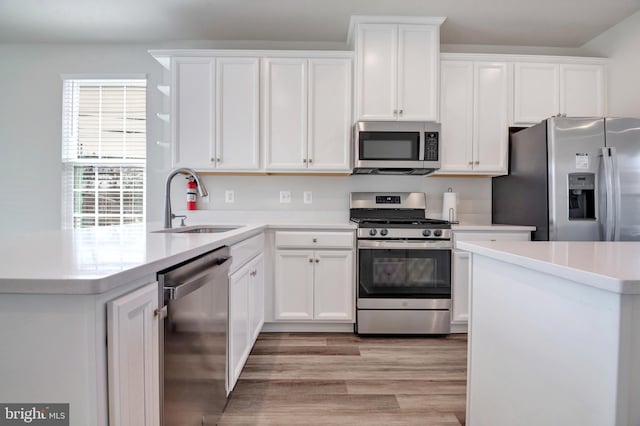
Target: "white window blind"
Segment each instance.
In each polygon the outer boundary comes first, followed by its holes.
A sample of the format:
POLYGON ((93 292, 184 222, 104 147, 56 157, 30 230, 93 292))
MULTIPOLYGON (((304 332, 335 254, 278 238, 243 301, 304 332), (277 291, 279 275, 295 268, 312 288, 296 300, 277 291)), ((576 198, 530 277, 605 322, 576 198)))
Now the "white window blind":
POLYGON ((143 222, 145 214, 146 120, 146 80, 91 80, 63 80, 63 136, 62 140, 63 184, 63 228, 72 228, 143 222))

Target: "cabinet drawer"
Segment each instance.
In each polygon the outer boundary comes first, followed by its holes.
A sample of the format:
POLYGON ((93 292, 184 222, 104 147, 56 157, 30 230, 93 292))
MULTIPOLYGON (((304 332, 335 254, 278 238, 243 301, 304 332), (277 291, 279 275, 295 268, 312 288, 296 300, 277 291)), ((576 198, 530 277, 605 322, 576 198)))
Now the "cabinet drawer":
POLYGON ((353 248, 354 242, 354 234, 351 232, 275 232, 275 242, 276 248, 309 248, 313 249, 318 248, 338 249, 340 248, 349 249, 353 248))
POLYGON ((233 259, 230 270, 230 274, 237 270, 250 260, 260 253, 264 252, 265 238, 263 233, 260 234, 230 246, 230 253, 233 259))
POLYGON ((454 246, 456 241, 526 241, 530 239, 530 231, 514 231, 512 232, 454 232, 454 246))

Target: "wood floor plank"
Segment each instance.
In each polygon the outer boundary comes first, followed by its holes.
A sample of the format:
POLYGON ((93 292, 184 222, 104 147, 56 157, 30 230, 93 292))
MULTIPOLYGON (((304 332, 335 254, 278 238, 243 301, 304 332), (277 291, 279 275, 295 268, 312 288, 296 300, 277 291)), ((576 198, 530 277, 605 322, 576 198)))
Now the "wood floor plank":
POLYGON ((269 333, 260 335, 228 403, 219 425, 359 425, 384 425, 459 426, 465 422, 467 335, 453 335, 442 338, 359 337, 349 333, 269 333))
POLYGON ((385 380, 372 379, 368 380, 354 380, 344 381, 348 394, 389 394, 418 395, 466 395, 466 380, 385 380))
POLYGON ((277 395, 301 393, 308 394, 331 394, 336 395, 347 394, 347 386, 345 381, 341 380, 253 380, 242 377, 238 382, 233 393, 233 398, 258 397, 277 395))

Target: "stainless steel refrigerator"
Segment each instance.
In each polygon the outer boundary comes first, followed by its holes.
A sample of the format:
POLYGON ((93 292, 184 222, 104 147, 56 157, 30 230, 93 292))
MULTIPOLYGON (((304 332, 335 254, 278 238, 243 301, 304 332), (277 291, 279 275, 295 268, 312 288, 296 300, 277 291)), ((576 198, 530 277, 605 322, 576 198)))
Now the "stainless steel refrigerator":
POLYGON ((532 240, 573 241, 611 241, 640 240, 640 118, 577 118, 553 117, 529 128, 513 133, 510 138, 509 175, 492 178, 492 223, 499 224, 533 225, 537 228, 533 235, 532 240))

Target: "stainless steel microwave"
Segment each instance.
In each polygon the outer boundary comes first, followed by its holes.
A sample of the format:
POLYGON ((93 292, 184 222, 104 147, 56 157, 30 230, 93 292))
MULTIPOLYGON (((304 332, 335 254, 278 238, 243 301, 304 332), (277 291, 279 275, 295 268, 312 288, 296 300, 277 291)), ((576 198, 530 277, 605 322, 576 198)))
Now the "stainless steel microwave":
POLYGON ((354 174, 403 174, 424 175, 432 173, 440 168, 440 123, 431 122, 370 121, 360 121, 354 125, 354 174))

